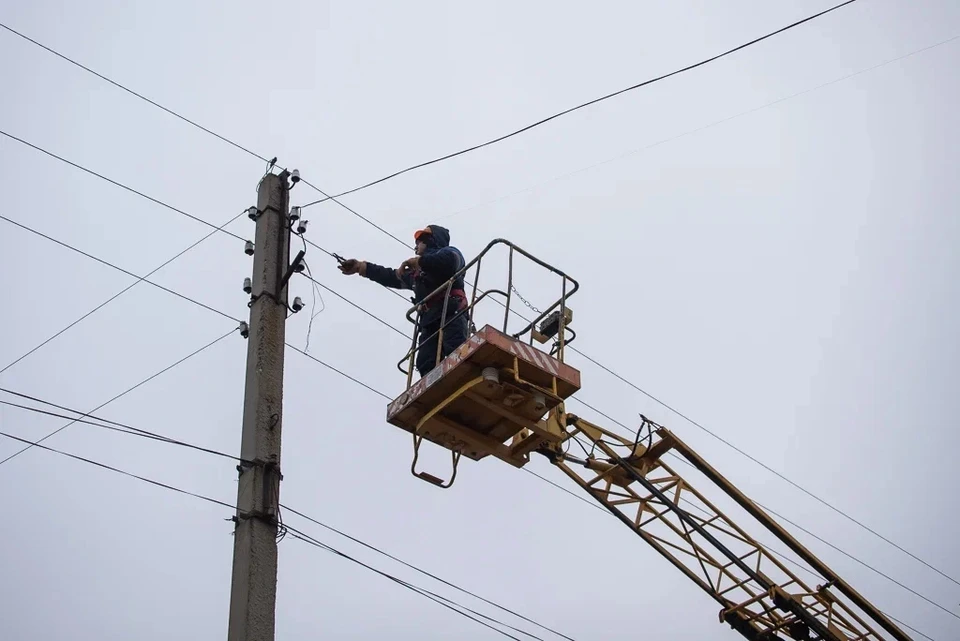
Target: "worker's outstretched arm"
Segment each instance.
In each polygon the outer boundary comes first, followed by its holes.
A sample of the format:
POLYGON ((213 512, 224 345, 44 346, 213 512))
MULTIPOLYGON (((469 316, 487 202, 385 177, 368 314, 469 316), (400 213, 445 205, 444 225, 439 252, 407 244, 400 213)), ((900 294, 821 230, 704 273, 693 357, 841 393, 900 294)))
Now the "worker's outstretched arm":
POLYGON ((346 275, 358 274, 366 278, 384 286, 396 289, 412 289, 412 281, 409 276, 399 277, 394 269, 367 262, 354 259, 349 259, 344 261, 340 266, 340 271, 346 275))

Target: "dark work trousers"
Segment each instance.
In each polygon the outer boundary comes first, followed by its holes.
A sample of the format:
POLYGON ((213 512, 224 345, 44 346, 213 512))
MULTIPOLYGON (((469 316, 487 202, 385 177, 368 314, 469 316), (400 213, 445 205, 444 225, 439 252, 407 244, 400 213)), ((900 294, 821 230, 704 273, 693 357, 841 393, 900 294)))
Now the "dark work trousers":
MULTIPOLYGON (((416 359, 416 368, 422 377, 435 367, 437 362, 437 348, 443 307, 440 303, 425 312, 421 318, 421 326, 418 349, 416 359)), ((440 360, 446 357, 466 341, 468 337, 468 314, 466 310, 458 309, 465 302, 461 299, 450 297, 446 316, 449 322, 443 327, 443 336, 440 360)))

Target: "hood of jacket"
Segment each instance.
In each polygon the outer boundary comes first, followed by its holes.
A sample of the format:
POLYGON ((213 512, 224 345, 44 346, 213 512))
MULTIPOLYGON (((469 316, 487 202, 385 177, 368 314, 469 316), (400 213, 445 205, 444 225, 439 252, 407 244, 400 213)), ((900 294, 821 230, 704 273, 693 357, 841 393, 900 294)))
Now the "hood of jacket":
POLYGON ((450 245, 450 233, 448 229, 442 226, 431 224, 429 227, 431 231, 431 240, 428 244, 428 250, 435 250, 445 248, 450 245))

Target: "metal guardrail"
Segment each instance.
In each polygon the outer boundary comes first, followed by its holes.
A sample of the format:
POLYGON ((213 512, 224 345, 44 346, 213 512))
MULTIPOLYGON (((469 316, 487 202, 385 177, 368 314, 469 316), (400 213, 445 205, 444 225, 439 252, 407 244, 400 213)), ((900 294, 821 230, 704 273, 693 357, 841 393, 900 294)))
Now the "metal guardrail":
MULTIPOLYGON (((558 342, 551 354, 555 351, 558 359, 563 362, 564 346, 571 341, 565 339, 567 301, 579 288, 579 283, 561 270, 538 258, 506 239, 499 238, 491 241, 481 252, 441 285, 407 311, 406 318, 415 327, 410 349, 398 363, 398 369, 407 376, 407 389, 412 385, 416 355, 423 344, 437 334, 437 351, 436 366, 441 360, 444 329, 462 314, 468 314, 468 327, 471 334, 475 331, 474 314, 477 305, 486 297, 496 295, 505 297, 502 331, 506 334, 511 308, 513 285, 513 271, 514 253, 519 254, 562 278, 561 295, 556 301, 532 320, 520 331, 511 335, 517 339, 531 331, 530 343, 534 342, 531 330, 559 308, 558 342), (506 245, 509 249, 507 283, 506 290, 492 289, 484 291, 478 296, 478 287, 482 258, 496 245, 506 245), (419 317, 423 303, 442 293, 444 297, 440 328, 424 339, 419 341, 421 327, 419 317), (448 308, 453 284, 460 277, 476 266, 470 302, 466 308, 459 310, 448 319, 448 308), (407 368, 402 367, 406 361, 407 368)), ((577 336, 570 330, 573 335, 572 340, 577 336)))

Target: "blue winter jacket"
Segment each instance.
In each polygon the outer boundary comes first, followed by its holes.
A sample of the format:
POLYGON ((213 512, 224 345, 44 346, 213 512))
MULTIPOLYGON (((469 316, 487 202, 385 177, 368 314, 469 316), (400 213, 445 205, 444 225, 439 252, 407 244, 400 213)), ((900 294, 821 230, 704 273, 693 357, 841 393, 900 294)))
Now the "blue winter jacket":
MULTIPOLYGON (((427 296, 465 266, 466 262, 460 250, 450 245, 450 231, 442 226, 429 224, 432 233, 427 240, 428 248, 420 258, 418 270, 404 274, 402 278, 397 276, 395 269, 367 262, 366 277, 371 280, 387 287, 412 290, 414 294, 412 301, 416 304, 422 303, 427 296)), ((437 309, 437 315, 441 314, 443 298, 441 293, 429 305, 431 311, 437 309)), ((462 291, 464 287, 464 278, 462 273, 455 280, 452 289, 462 291)), ((456 309, 456 303, 452 301, 448 313, 456 309)))

